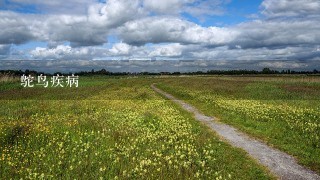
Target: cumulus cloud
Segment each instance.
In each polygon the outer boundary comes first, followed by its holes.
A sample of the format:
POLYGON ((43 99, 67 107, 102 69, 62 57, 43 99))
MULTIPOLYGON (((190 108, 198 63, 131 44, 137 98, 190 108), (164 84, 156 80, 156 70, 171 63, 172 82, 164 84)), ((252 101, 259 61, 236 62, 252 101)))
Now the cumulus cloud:
POLYGON ((89 6, 87 15, 80 15, 76 16, 70 15, 54 15, 48 16, 42 24, 42 28, 47 39, 54 42, 69 41, 73 47, 82 46, 92 46, 101 45, 107 42, 107 37, 109 33, 110 29, 116 28, 126 22, 134 19, 140 17, 143 13, 139 5, 139 0, 133 0, 129 3, 124 0, 108 0, 106 4, 98 3, 93 4, 89 6))
POLYGON ((226 13, 226 11, 223 7, 223 4, 227 4, 231 1, 225 0, 208 0, 206 1, 197 1, 192 4, 192 6, 188 6, 184 8, 185 12, 186 12, 200 19, 202 19, 207 16, 222 15, 226 13))
POLYGON ((111 60, 115 59, 122 60, 138 60, 147 59, 170 60, 179 59, 194 60, 192 59, 201 60, 285 60, 283 59, 296 60, 304 59, 313 60, 318 60, 320 56, 320 51, 318 50, 318 46, 308 47, 310 46, 302 47, 287 47, 270 49, 265 47, 253 49, 245 49, 237 48, 231 49, 227 46, 213 48, 200 45, 184 45, 177 43, 157 44, 146 46, 134 46, 124 43, 116 43, 111 48, 81 47, 74 48, 70 46, 63 45, 59 45, 55 48, 41 48, 39 47, 31 51, 30 53, 34 59, 59 60, 70 60, 75 59, 79 60, 84 59, 88 59, 111 60))
POLYGON ((86 17, 78 16, 77 17, 64 15, 60 15, 58 16, 51 16, 46 19, 42 24, 41 30, 44 38, 43 39, 55 42, 61 42, 66 41, 70 42, 72 47, 83 46, 88 46, 101 45, 108 41, 106 37, 108 33, 108 29, 96 28, 89 22, 88 22, 86 17))
POLYGON ((269 17, 292 17, 311 16, 315 16, 313 15, 319 16, 320 8, 320 1, 316 0, 268 0, 264 0, 261 5, 262 11, 263 14, 269 17))
POLYGON ((238 49, 240 48, 231 49, 226 46, 215 48, 213 49, 207 48, 200 48, 196 51, 190 51, 192 59, 215 60, 287 60, 285 59, 292 60, 306 60, 306 59, 310 60, 314 59, 315 61, 320 56, 320 52, 316 51, 316 47, 287 47, 270 49, 265 47, 253 49, 238 49))
POLYGON ((133 52, 130 52, 135 49, 134 47, 124 43, 118 43, 114 44, 112 48, 111 47, 110 52, 114 55, 129 55, 133 52))
POLYGON ((0 10, 0 29, 1 27, 0 36, 0 44, 22 44, 36 38, 32 32, 31 29, 32 29, 29 25, 28 19, 22 18, 19 14, 10 12, 1 12, 0 10))
POLYGON ((165 0, 161 1, 149 0, 108 0, 104 2, 79 0, 54 1, 26 0, 9 0, 2 3, 7 11, 0 10, 0 53, 8 55, 8 47, 12 44, 18 45, 34 41, 48 42, 47 48, 39 47, 25 53, 36 59, 106 59, 110 58, 129 59, 164 58, 173 59, 243 59, 252 60, 257 59, 261 60, 268 59, 319 59, 320 25, 320 2, 316 0, 301 1, 297 0, 264 0, 261 5, 261 14, 253 20, 226 27, 205 27, 185 19, 181 14, 186 13, 196 17, 219 15, 224 13, 223 5, 231 1, 215 0, 165 0), (21 8, 31 5, 46 12, 39 14, 29 14, 9 11, 15 10, 13 6, 21 8), (116 36, 116 41, 104 48, 109 36, 116 36), (66 42, 70 44, 66 47, 66 42))
POLYGON ((270 48, 291 46, 304 45, 311 45, 313 46, 319 44, 320 40, 320 21, 316 20, 292 21, 289 22, 285 21, 276 20, 272 21, 266 21, 259 20, 251 22, 244 23, 234 27, 240 34, 232 41, 231 45, 238 45, 244 48, 255 48, 266 47, 270 48))
POLYGON ((144 6, 151 11, 159 13, 170 14, 176 14, 180 13, 183 7, 184 6, 188 3, 190 3, 194 1, 195 0, 160 0, 162 1, 156 0, 144 0, 144 6))
POLYGON ((143 4, 146 9, 148 11, 160 14, 171 15, 177 15, 181 13, 187 13, 193 16, 198 18, 202 18, 206 16, 221 15, 225 13, 225 11, 223 7, 223 5, 228 3, 231 1, 215 0, 160 0, 162 1, 156 0, 143 0, 143 4))
POLYGON ((19 63, 15 61, 2 60, 0 63, 0 68, 5 66, 9 69, 23 70, 30 69, 52 73, 59 71, 60 72, 73 72, 86 71, 105 69, 112 72, 142 72, 146 71, 151 72, 177 72, 175 71, 186 72, 204 71, 213 70, 223 70, 244 69, 261 70, 266 67, 273 69, 280 70, 287 69, 288 66, 292 70, 309 70, 320 69, 320 65, 319 60, 301 61, 263 61, 259 60, 245 61, 220 60, 214 61, 197 60, 193 61, 178 60, 174 61, 161 60, 153 61, 133 61, 129 60, 123 61, 88 61, 84 60, 54 61, 37 61, 33 60, 23 61, 18 61, 19 63))
POLYGON ((304 62, 301 62, 297 61, 299 62, 285 61, 276 61, 272 62, 272 61, 267 62, 263 61, 265 62, 258 62, 257 65, 258 66, 262 67, 260 68, 269 67, 277 69, 304 69, 308 67, 308 64, 304 62))
POLYGON ((58 15, 46 15, 42 16, 30 15, 22 15, 17 13, 9 12, 0 12, 0 29, 1 27, 0 36, 0 44, 21 44, 26 43, 30 41, 47 41, 51 42, 68 41, 74 46, 85 45, 97 45, 102 44, 106 42, 106 37, 107 31, 105 30, 97 29, 93 27, 87 22, 87 18, 82 16, 58 15))
MULTIPOLYGON (((107 37, 110 30, 119 26, 126 22, 139 17, 143 14, 138 0, 134 0, 129 3, 124 0, 108 0, 106 4, 98 3, 93 3, 87 8, 88 12, 84 14, 75 15, 71 14, 23 14, 6 11, 0 11, 0 28, 2 29, 0 32, 0 44, 22 44, 34 40, 51 42, 49 43, 52 44, 68 41, 73 47, 82 46, 92 46, 101 45, 107 42, 107 37)), ((46 1, 37 1, 36 4, 45 4, 51 7, 57 4, 61 5, 61 3, 55 2, 49 3, 46 1)), ((75 3, 73 2, 67 1, 67 3, 75 3)), ((23 3, 32 3, 27 1, 23 3)), ((18 0, 14 1, 17 2, 21 2, 18 0)))
POLYGON ((65 60, 72 59, 76 59, 80 60, 87 59, 91 59, 91 51, 90 49, 85 47, 81 48, 73 48, 69 46, 64 45, 60 45, 55 48, 50 48, 52 49, 38 47, 30 52, 34 59, 43 59, 52 60, 61 59, 65 60))
POLYGON ((90 22, 94 23, 94 25, 99 26, 107 27, 111 28, 119 26, 128 21, 141 17, 142 15, 146 15, 144 10, 141 6, 141 4, 139 0, 129 0, 131 1, 123 0, 109 0, 104 4, 95 4, 91 6, 90 7, 88 11, 88 18, 90 22))
POLYGON ((134 21, 130 21, 123 26, 119 28, 119 35, 124 42, 131 44, 142 45, 148 43, 157 43, 170 42, 186 44, 196 44, 219 45, 223 45, 233 40, 237 33, 236 31, 233 31, 227 28, 211 27, 208 28, 202 27, 194 23, 177 18, 171 17, 149 17, 134 21))
POLYGON ((181 57, 184 49, 186 48, 178 43, 172 43, 174 44, 161 45, 155 46, 153 51, 150 52, 149 56, 154 57, 181 57))

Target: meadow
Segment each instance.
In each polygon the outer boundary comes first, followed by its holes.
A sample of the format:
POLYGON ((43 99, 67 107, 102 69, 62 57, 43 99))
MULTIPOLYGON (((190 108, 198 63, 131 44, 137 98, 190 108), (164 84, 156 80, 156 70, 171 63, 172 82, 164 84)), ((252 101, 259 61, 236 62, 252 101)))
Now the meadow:
POLYGON ((300 163, 320 173, 320 77, 294 76, 268 77, 212 76, 161 76, 119 77, 93 76, 79 78, 79 88, 23 88, 18 81, 4 81, 0 83, 0 179, 58 179, 205 179, 275 179, 272 174, 241 150, 230 146, 204 125, 196 121, 192 116, 177 105, 154 92, 149 86, 154 83, 158 87, 193 105, 207 115, 217 117, 220 121, 231 125, 252 136, 296 157, 300 163))
POLYGON ((199 109, 207 115, 217 117, 220 121, 231 125, 255 138, 260 140, 295 157, 299 163, 319 173, 320 173, 320 77, 314 76, 303 76, 281 76, 249 77, 241 76, 235 77, 230 76, 214 77, 184 77, 176 79, 168 78, 158 84, 160 88, 193 105, 199 109))
POLYGON ((0 179, 133 179, 257 179, 271 179, 275 177, 254 160, 247 156, 244 151, 234 148, 219 139, 216 134, 203 125, 194 120, 192 116, 181 109, 176 105, 160 96, 150 89, 150 84, 161 79, 147 78, 126 78, 84 77, 79 80, 80 88, 22 88, 17 81, 1 82, 0 104, 0 179))

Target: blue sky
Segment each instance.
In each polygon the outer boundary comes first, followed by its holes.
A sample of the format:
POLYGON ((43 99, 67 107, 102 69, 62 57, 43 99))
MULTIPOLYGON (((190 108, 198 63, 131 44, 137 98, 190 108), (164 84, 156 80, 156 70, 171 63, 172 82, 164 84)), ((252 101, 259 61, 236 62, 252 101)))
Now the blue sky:
POLYGON ((320 2, 316 0, 194 0, 109 0, 105 1, 99 0, 58 0, 54 1, 38 0, 0 0, 0 60, 96 60, 146 60, 150 59, 165 60, 270 60, 320 60, 320 2))

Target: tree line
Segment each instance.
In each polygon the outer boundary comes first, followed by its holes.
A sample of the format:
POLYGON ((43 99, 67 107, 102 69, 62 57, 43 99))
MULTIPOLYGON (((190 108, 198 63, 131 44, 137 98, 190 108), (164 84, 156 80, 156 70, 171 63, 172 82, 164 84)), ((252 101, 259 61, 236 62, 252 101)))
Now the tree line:
POLYGON ((52 73, 48 73, 32 70, 30 70, 26 69, 25 71, 19 70, 0 70, 0 75, 18 76, 27 75, 39 75, 41 74, 50 76, 59 74, 60 75, 65 75, 65 76, 74 74, 77 75, 81 76, 102 75, 114 76, 135 75, 248 75, 271 74, 320 74, 320 71, 319 71, 315 69, 311 71, 298 71, 287 69, 289 70, 283 70, 279 71, 277 70, 273 70, 269 68, 264 68, 260 71, 254 70, 211 70, 207 71, 185 72, 160 72, 156 73, 152 72, 140 72, 136 73, 128 72, 112 72, 108 71, 105 69, 103 69, 96 71, 93 69, 90 71, 82 71, 74 73, 69 72, 69 73, 58 72, 52 73))

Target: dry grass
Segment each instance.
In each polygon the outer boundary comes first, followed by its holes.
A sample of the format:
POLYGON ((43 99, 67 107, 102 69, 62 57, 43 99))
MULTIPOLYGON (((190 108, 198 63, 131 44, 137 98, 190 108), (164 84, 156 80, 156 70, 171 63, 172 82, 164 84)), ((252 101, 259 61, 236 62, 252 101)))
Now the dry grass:
POLYGON ((320 82, 320 77, 318 76, 297 75, 296 75, 266 75, 262 76, 228 76, 218 77, 221 79, 235 81, 260 81, 279 82, 290 82, 294 83, 298 82, 303 83, 316 83, 320 82))
POLYGON ((14 82, 19 81, 19 77, 5 74, 0 74, 0 82, 14 82))

